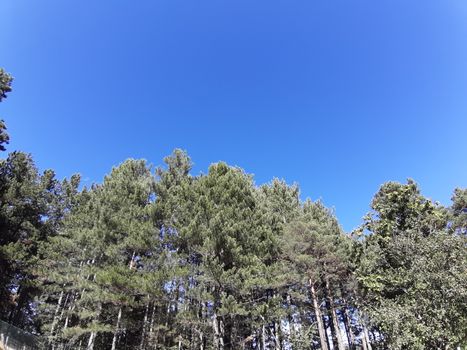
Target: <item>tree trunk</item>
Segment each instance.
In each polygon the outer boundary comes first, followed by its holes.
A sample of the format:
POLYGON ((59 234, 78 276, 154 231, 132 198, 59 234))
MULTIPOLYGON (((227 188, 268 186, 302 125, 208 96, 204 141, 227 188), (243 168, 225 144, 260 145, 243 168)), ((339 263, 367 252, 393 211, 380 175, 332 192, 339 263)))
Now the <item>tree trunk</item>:
MULTIPOLYGON (((116 330, 113 339, 112 346, 112 350, 115 350, 116 343, 118 339, 120 324, 122 313, 122 306, 120 306, 117 321, 116 330)), ((133 251, 132 256, 129 262, 128 266, 130 270, 136 270, 137 268, 135 258, 136 251, 133 251)), ((126 335, 126 329, 122 329, 121 333, 125 335, 126 335)))
MULTIPOLYGON (((171 294, 170 296, 167 305, 166 312, 165 325, 165 329, 169 329, 169 322, 171 309, 172 299, 171 294)), ((163 345, 166 345, 166 338, 167 332, 163 332, 162 336, 160 337, 162 338, 161 341, 163 345)), ((159 329, 158 327, 157 336, 159 336, 159 329)))
POLYGON ((214 348, 215 350, 219 350, 222 349, 221 346, 221 338, 219 329, 219 325, 216 312, 214 312, 212 323, 213 328, 214 340, 214 348))
POLYGON ((154 321, 156 314, 156 304, 157 303, 153 302, 153 306, 151 314, 151 319, 149 327, 149 332, 148 334, 149 342, 151 342, 155 340, 155 344, 156 343, 154 347, 156 348, 157 346, 157 336, 156 339, 152 339, 154 338, 154 321))
POLYGON ((363 350, 372 350, 371 342, 370 341, 368 331, 366 325, 365 319, 358 313, 357 312, 357 316, 362 327, 362 344, 363 350))
POLYGON ((52 337, 53 335, 55 326, 58 320, 58 315, 62 301, 64 293, 63 289, 60 293, 59 300, 58 298, 57 306, 54 313, 53 321, 51 326, 51 330, 50 333, 52 337))
POLYGON ((349 312, 347 307, 344 307, 344 314, 343 312, 344 318, 344 323, 346 330, 349 345, 349 349, 354 349, 355 347, 355 338, 352 329, 351 325, 349 312))
POLYGON ((367 345, 366 338, 365 340, 364 335, 361 340, 362 344, 362 346, 363 350, 368 350, 367 345))
POLYGON ((94 346, 95 338, 95 334, 96 336, 95 332, 91 332, 90 336, 88 341, 87 350, 93 350, 94 346))
POLYGON ((318 326, 318 330, 320 339, 321 349, 324 350, 328 350, 327 341, 326 342, 327 337, 323 322, 321 313, 315 288, 313 283, 311 279, 309 280, 311 295, 312 297, 315 314, 317 320, 318 326))
POLYGON ((24 288, 20 285, 18 288, 18 290, 16 292, 16 303, 12 303, 11 311, 10 311, 8 319, 8 323, 12 324, 12 325, 16 326, 15 321, 14 323, 14 318, 16 314, 17 309, 19 308, 22 290, 24 288))
MULTIPOLYGON (((87 348, 87 350, 92 350, 94 349, 95 339, 97 335, 97 333, 93 331, 92 331, 89 338, 87 348)), ((97 319, 102 309, 102 304, 98 302, 98 308, 97 319)), ((92 279, 90 274, 89 274, 86 279, 87 279, 91 278, 94 282, 95 281, 96 274, 92 274, 92 279)), ((90 265, 94 265, 96 258, 94 258, 90 261, 90 265)), ((85 292, 85 288, 84 287, 81 293, 81 298, 82 298, 85 292)), ((76 300, 78 299, 79 293, 80 292, 76 292, 76 300)), ((75 304, 74 302, 73 304, 73 308, 70 310, 74 310, 75 304)), ((73 295, 72 297, 72 303, 74 300, 73 295)), ((67 323, 68 321, 68 314, 67 316, 67 323)), ((89 260, 88 263, 89 265, 89 260)))
POLYGON ((112 350, 115 350, 116 348, 117 339, 119 331, 121 318, 122 314, 122 309, 120 306, 118 314, 116 327, 113 338, 112 345, 112 350))
POLYGON ((224 323, 222 319, 223 318, 218 318, 219 325, 220 337, 219 336, 220 344, 220 350, 223 350, 225 346, 225 330, 224 323))
MULTIPOLYGON (((195 329, 199 336, 200 345, 199 348, 200 350, 204 350, 205 346, 205 342, 204 335, 202 328, 200 329, 199 330, 197 326, 195 329)), ((198 323, 201 323, 201 320, 203 320, 204 314, 204 304, 203 302, 199 302, 198 308, 197 319, 198 323)))
POLYGON ((328 300, 332 321, 334 331, 336 336, 338 348, 340 350, 345 350, 345 348, 342 336, 340 329, 338 320, 330 287, 329 279, 327 277, 326 279, 326 288, 328 300))
POLYGON ((363 326, 363 339, 366 343, 367 345, 367 350, 372 350, 372 348, 369 336, 368 329, 367 329, 365 324, 363 323, 362 322, 363 326))
POLYGON ((281 338, 281 322, 279 319, 279 322, 274 322, 274 334, 275 348, 276 350, 280 350, 282 349, 281 338))
POLYGON ((144 319, 143 318, 142 333, 140 346, 140 350, 143 350, 144 348, 146 333, 148 319, 149 309, 149 303, 150 305, 149 298, 149 294, 148 297, 148 301, 146 305, 144 319))
MULTIPOLYGON (((67 329, 68 324, 70 315, 73 311, 75 307, 75 303, 74 302, 78 297, 78 292, 74 292, 75 296, 72 295, 71 297, 70 304, 68 308, 68 312, 67 312, 63 328, 63 331, 67 329)), ((84 292, 84 290, 83 289, 82 296, 84 292)))
POLYGON ((224 348, 224 339, 222 336, 222 331, 223 325, 222 327, 222 322, 217 316, 216 312, 214 312, 214 315, 212 319, 212 326, 214 334, 214 348, 217 350, 223 350, 224 348))
POLYGON ((266 333, 264 323, 262 326, 261 340, 262 344, 262 350, 266 350, 266 333))

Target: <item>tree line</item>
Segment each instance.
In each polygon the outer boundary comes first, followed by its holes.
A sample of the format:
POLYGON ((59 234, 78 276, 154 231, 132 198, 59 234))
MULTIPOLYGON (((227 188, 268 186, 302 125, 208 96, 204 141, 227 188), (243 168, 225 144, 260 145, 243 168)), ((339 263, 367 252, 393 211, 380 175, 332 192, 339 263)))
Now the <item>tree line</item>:
MULTIPOLYGON (((452 349, 467 345, 467 240, 467 189, 454 189, 451 206, 445 207, 423 196, 415 181, 384 183, 371 201, 371 209, 358 229, 349 233, 344 233, 333 212, 319 201, 301 200, 298 186, 277 179, 260 186, 255 185, 253 177, 241 169, 221 162, 212 164, 206 174, 191 175, 192 163, 186 152, 178 149, 164 159, 164 166, 154 169, 143 160, 128 159, 111 170, 101 183, 88 187, 80 185, 80 175, 59 181, 52 170, 39 172, 30 154, 14 150, 0 161, 0 319, 41 336, 47 349, 217 349, 325 349, 452 349)), ((0 69, 0 102, 11 91, 12 77, 0 69)), ((9 139, 4 121, 0 125, 0 149, 4 155, 9 139)))

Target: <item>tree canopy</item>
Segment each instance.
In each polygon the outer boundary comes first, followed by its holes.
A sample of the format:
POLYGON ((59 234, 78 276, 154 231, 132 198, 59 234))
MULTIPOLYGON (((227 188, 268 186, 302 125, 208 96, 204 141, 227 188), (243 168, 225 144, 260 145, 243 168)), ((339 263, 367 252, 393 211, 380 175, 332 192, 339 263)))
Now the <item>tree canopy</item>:
MULTIPOLYGON (((101 183, 83 187, 79 174, 59 181, 52 170, 39 171, 31 155, 20 151, 13 151, 0 160, 0 319, 40 336, 45 349, 216 349, 325 349, 450 349, 467 346, 467 256, 466 252, 467 214, 467 189, 454 188, 451 206, 443 206, 423 196, 417 183, 410 179, 406 183, 388 182, 382 185, 371 201, 371 211, 365 216, 360 228, 350 233, 344 232, 333 212, 320 201, 302 200, 298 186, 276 178, 258 187, 253 177, 242 169, 222 162, 212 164, 206 174, 192 175, 192 160, 185 151, 177 149, 164 160, 164 165, 155 169, 144 160, 129 159, 114 167, 101 183)), ((0 102, 10 93, 12 77, 0 69, 0 102)), ((0 121, 0 148, 3 152, 8 141, 5 123, 0 121)))

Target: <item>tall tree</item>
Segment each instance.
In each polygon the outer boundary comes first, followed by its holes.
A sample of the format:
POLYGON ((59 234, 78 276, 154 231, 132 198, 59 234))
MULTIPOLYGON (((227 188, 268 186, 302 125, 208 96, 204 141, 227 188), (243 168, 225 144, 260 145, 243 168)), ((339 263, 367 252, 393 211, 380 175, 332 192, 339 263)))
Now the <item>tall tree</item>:
POLYGON ((66 220, 59 236, 50 241, 50 259, 58 270, 53 276, 60 276, 54 283, 56 297, 49 300, 58 306, 48 308, 54 316, 49 318, 49 330, 51 338, 61 337, 71 344, 87 343, 89 348, 107 343, 113 344, 114 349, 121 342, 130 339, 139 343, 141 335, 141 320, 133 318, 146 307, 142 298, 150 292, 156 297, 156 290, 161 287, 153 284, 156 264, 158 256, 158 233, 151 219, 150 206, 154 191, 153 178, 144 161, 129 160, 114 169, 101 186, 96 186, 80 195, 78 202, 66 220), (67 301, 62 303, 64 293, 67 301), (66 259, 71 254, 74 259, 66 259), (57 317, 61 312, 64 317, 57 317), (57 292, 60 286, 62 290, 57 292))
POLYGON ((329 348, 326 329, 326 324, 329 324, 334 341, 334 348, 344 349, 345 345, 341 331, 341 325, 337 303, 341 304, 341 291, 340 286, 344 283, 348 273, 348 247, 351 241, 342 232, 333 214, 319 202, 307 201, 303 207, 301 216, 295 221, 291 223, 286 231, 283 244, 285 251, 284 260, 291 264, 289 268, 297 274, 291 281, 291 285, 298 285, 303 287, 297 289, 302 295, 302 299, 309 301, 304 305, 310 305, 311 318, 309 320, 317 329, 319 347, 324 350, 329 348))
MULTIPOLYGON (((29 155, 19 152, 12 152, 6 160, 0 162, 0 256, 2 269, 1 280, 3 298, 1 300, 2 318, 7 320, 14 324, 31 327, 33 323, 34 306, 33 299, 40 291, 40 273, 38 268, 41 257, 40 250, 41 245, 49 236, 54 235, 57 228, 66 209, 66 191, 71 190, 68 181, 60 182, 56 180, 53 171, 47 170, 41 176, 36 168, 32 159, 29 155)), ((76 186, 76 177, 71 187, 76 186)))
POLYGON ((416 184, 409 180, 408 184, 388 183, 383 185, 373 200, 372 207, 374 211, 366 218, 365 227, 370 231, 365 240, 360 265, 357 272, 362 290, 363 309, 370 316, 370 321, 375 328, 376 341, 394 349, 410 348, 414 349, 437 348, 445 348, 461 345, 465 340, 465 333, 460 329, 465 329, 465 311, 466 275, 465 237, 448 231, 446 210, 422 196, 416 184))

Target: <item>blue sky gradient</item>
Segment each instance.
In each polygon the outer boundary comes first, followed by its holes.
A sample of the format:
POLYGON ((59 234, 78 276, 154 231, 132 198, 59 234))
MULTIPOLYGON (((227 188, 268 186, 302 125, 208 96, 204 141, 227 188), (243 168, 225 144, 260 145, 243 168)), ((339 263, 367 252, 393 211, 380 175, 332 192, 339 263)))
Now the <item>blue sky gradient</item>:
POLYGON ((448 205, 453 188, 467 186, 467 0, 380 0, 333 1, 269 0, 203 1, 153 0, 121 1, 6 0, 1 2, 0 65, 15 76, 14 91, 0 106, 0 114, 7 122, 12 140, 9 150, 18 149, 31 152, 40 169, 54 168, 60 178, 81 172, 86 184, 100 181, 111 168, 128 157, 143 158, 156 165, 176 147, 186 149, 195 163, 194 174, 205 172, 210 163, 222 160, 253 173, 257 184, 265 183, 275 176, 300 185, 303 198, 322 199, 326 205, 333 207, 344 228, 350 230, 359 224, 379 186, 387 180, 403 181, 410 176, 419 183, 425 195, 448 205))

